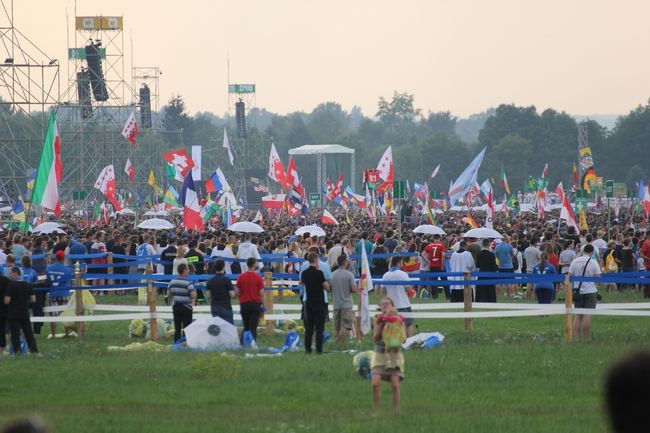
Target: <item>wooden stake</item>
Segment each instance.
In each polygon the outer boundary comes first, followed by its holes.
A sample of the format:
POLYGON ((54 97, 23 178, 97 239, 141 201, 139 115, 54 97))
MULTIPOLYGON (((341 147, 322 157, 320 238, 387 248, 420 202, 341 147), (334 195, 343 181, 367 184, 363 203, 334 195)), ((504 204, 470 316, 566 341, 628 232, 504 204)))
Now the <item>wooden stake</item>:
MULTIPOLYGON (((572 286, 570 280, 569 274, 567 272, 564 285, 565 293, 565 308, 569 309, 573 307, 573 293, 572 286)), ((573 314, 567 313, 565 319, 565 341, 568 343, 572 342, 573 338, 573 314)))
MULTIPOLYGON (((83 316, 84 311, 83 306, 83 294, 82 290, 83 284, 81 268, 79 262, 77 262, 74 269, 74 281, 76 289, 75 292, 75 314, 78 316, 83 316)), ((76 331, 79 338, 83 337, 84 333, 84 322, 76 322, 76 331)))
MULTIPOLYGON (((273 290, 264 290, 264 304, 266 308, 265 314, 273 314, 274 300, 273 290)), ((265 333, 268 335, 273 335, 275 327, 275 322, 271 320, 266 320, 265 333)), ((265 287, 268 288, 274 287, 273 286, 272 272, 265 272, 264 275, 265 283, 265 287)))
MULTIPOLYGON (((107 256, 107 262, 110 265, 107 267, 108 274, 113 274, 114 272, 114 266, 109 266, 113 264, 113 253, 108 251, 107 256)), ((114 284, 114 280, 115 279, 111 278, 108 281, 109 286, 114 284)))
MULTIPOLYGON (((469 285, 464 285, 464 312, 471 312, 472 308, 473 288, 469 285)), ((473 318, 465 318, 465 328, 468 333, 472 333, 473 329, 473 318)), ((466 272, 464 275, 464 280, 471 280, 471 273, 466 272)))
MULTIPOLYGON (((156 289, 153 284, 153 280, 147 278, 147 296, 149 308, 150 315, 150 335, 152 341, 157 342, 157 320, 155 317, 157 310, 157 296, 156 289)), ((152 267, 151 263, 147 263, 145 273, 147 275, 152 275, 152 267)))

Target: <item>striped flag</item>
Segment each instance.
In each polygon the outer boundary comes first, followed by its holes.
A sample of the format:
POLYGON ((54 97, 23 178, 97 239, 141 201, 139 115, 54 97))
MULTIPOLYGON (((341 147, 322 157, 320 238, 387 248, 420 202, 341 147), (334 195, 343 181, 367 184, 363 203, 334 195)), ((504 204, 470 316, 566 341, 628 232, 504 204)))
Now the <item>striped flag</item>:
POLYGON ((53 211, 56 216, 60 216, 61 212, 58 189, 58 184, 61 182, 63 171, 61 160, 61 146, 55 112, 51 110, 48 126, 40 159, 37 171, 31 200, 33 204, 37 204, 48 210, 53 211))

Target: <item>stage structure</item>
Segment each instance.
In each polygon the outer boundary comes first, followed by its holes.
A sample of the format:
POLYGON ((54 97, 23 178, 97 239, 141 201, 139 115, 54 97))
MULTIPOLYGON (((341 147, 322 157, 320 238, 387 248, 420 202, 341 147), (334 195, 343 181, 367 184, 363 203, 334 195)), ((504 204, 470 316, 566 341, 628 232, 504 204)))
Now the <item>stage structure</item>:
POLYGON ((234 159, 234 166, 230 164, 227 153, 223 147, 223 137, 222 133, 212 139, 211 146, 203 146, 203 165, 207 170, 203 177, 209 176, 217 167, 221 167, 228 179, 234 195, 246 204, 249 204, 249 198, 247 194, 247 187, 251 188, 251 177, 260 177, 252 175, 259 169, 268 170, 268 149, 271 145, 257 132, 248 131, 246 119, 246 112, 254 107, 256 99, 256 84, 232 84, 228 83, 228 137, 230 146, 234 159))
POLYGON ((149 172, 153 170, 159 186, 164 187, 167 180, 161 153, 171 149, 165 145, 158 110, 160 70, 156 67, 131 68, 131 83, 127 83, 123 30, 124 18, 120 16, 74 16, 74 37, 69 39, 73 45, 68 47, 68 87, 63 95, 64 101, 58 108, 57 116, 61 138, 64 175, 60 190, 61 195, 72 200, 73 207, 90 208, 93 202, 105 199, 93 187, 99 173, 106 165, 113 164, 116 174, 118 193, 130 198, 129 202, 135 206, 142 203, 153 191, 147 183, 149 172), (135 148, 120 134, 131 113, 135 113, 139 134, 135 148), (134 185, 130 184, 124 168, 128 157, 137 173, 134 185))
MULTIPOLYGON (((290 149, 288 152, 289 156, 312 155, 316 155, 316 183, 318 190, 321 195, 320 206, 322 207, 324 203, 324 198, 322 192, 327 176, 327 156, 338 154, 350 154, 350 176, 347 181, 354 189, 355 181, 355 150, 336 144, 314 144, 312 145, 304 145, 297 148, 290 149)), ((333 178, 332 181, 336 182, 337 178, 333 178)))
POLYGON ((0 201, 3 205, 12 204, 18 196, 19 191, 25 194, 27 189, 26 184, 31 176, 40 156, 44 133, 48 120, 48 109, 59 102, 61 85, 59 60, 49 56, 15 26, 13 1, 0 0, 0 40, 3 52, 0 53, 0 151, 3 156, 0 161, 0 201))

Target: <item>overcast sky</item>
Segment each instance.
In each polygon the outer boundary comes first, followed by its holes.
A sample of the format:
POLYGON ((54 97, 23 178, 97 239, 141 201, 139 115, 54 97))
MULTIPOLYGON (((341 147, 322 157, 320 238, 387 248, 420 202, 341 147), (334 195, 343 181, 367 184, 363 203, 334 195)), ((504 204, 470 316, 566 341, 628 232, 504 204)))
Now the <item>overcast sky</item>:
MULTIPOLYGON (((133 40, 135 66, 159 66, 164 73, 160 82, 161 106, 174 94, 182 95, 190 111, 211 111, 221 115, 227 108, 227 60, 230 56, 230 83, 256 83, 256 105, 275 112, 310 111, 320 102, 338 101, 347 109, 359 104, 367 116, 375 114, 379 96, 390 97, 394 91, 414 93, 416 105, 426 111, 449 110, 462 117, 502 103, 537 106, 538 111, 549 107, 575 114, 622 114, 647 101, 650 94, 650 0, 404 0, 330 0, 324 1, 290 0, 260 1, 172 0, 77 0, 76 15, 123 16, 127 74, 130 69, 130 41, 133 40)), ((14 24, 52 58, 62 59, 62 74, 66 76, 67 35, 74 42, 75 2, 70 0, 14 0, 14 24)))

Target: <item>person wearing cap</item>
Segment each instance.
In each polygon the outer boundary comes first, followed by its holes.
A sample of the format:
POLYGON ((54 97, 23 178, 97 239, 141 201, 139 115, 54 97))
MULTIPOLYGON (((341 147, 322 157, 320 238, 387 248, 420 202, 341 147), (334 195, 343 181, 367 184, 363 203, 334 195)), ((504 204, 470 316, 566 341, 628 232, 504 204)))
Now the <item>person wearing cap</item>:
MULTIPOLYGON (((70 295, 70 287, 73 276, 71 269, 64 265, 65 253, 60 250, 55 253, 55 262, 47 266, 46 271, 46 275, 52 284, 49 294, 49 306, 58 306, 67 305, 70 295)), ((52 339, 56 334, 56 322, 51 322, 50 325, 52 339)), ((58 316, 61 312, 51 312, 50 316, 58 316)), ((66 328, 66 335, 68 335, 70 330, 66 328)))

